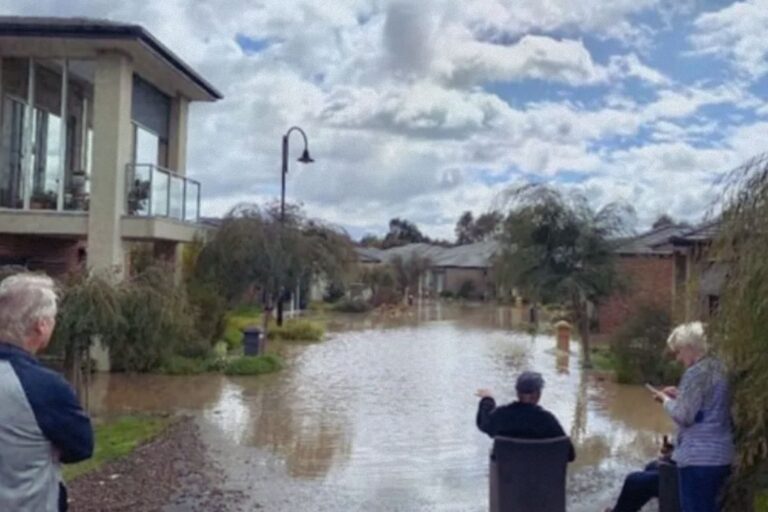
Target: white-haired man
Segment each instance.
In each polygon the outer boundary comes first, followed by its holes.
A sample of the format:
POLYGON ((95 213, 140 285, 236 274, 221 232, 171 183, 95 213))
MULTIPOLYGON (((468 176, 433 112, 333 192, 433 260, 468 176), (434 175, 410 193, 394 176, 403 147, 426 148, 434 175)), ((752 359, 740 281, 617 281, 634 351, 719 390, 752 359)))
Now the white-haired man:
POLYGON ((93 451, 93 433, 90 420, 80 405, 72 388, 60 375, 42 366, 33 356, 47 347, 54 329, 57 310, 57 298, 53 281, 45 276, 33 274, 18 274, 7 278, 0 283, 0 511, 60 512, 67 509, 66 491, 61 482, 60 463, 74 463, 90 458, 93 451))

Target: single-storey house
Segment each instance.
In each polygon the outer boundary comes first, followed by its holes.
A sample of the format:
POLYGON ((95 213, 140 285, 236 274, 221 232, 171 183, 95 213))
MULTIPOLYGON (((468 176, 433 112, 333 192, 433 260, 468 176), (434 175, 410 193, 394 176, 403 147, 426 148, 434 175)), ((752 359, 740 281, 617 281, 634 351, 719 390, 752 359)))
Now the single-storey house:
POLYGON ((448 293, 457 295, 463 292, 473 298, 484 299, 495 296, 496 287, 492 277, 493 261, 499 249, 499 244, 495 241, 485 241, 466 245, 446 247, 432 244, 420 243, 409 244, 384 250, 370 247, 356 247, 360 265, 368 267, 391 264, 398 257, 406 261, 415 258, 428 260, 429 268, 422 276, 419 295, 435 297, 448 293))

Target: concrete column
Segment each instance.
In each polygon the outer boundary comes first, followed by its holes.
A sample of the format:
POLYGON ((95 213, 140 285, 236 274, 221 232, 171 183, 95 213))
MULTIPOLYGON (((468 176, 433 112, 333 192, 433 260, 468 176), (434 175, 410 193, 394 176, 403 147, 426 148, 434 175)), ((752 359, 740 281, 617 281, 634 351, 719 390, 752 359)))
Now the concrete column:
POLYGON ((168 164, 171 170, 182 176, 186 175, 187 128, 188 124, 189 100, 181 96, 172 99, 171 105, 169 133, 168 164))
POLYGON ((97 58, 94 84, 93 139, 93 160, 91 182, 90 207, 88 226, 88 267, 93 270, 113 270, 121 277, 125 266, 125 256, 121 234, 121 218, 125 210, 126 165, 130 163, 132 155, 132 140, 131 107, 133 66, 128 56, 110 52, 101 54, 97 58))

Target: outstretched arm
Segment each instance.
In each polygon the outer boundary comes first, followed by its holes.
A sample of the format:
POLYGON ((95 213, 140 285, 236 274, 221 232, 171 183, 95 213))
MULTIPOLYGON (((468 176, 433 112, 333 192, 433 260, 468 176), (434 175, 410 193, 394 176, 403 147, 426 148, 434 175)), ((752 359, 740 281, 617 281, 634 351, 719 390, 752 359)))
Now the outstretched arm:
POLYGON ((487 396, 482 398, 479 404, 476 420, 477 427, 483 432, 491 437, 495 437, 497 434, 497 422, 495 421, 496 403, 492 397, 487 396))

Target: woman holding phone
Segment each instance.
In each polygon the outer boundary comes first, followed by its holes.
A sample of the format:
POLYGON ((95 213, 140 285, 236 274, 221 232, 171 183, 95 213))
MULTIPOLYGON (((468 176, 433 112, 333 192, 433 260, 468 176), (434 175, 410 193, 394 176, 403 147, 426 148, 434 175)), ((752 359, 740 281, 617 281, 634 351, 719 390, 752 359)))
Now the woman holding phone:
POLYGON ((721 511, 720 498, 729 474, 734 455, 732 427, 730 413, 730 400, 727 377, 723 364, 708 353, 705 330, 701 321, 681 325, 673 330, 667 342, 669 348, 686 369, 678 388, 670 387, 659 391, 649 387, 657 400, 663 404, 665 410, 678 427, 677 442, 673 457, 678 466, 682 512, 717 512, 721 511))

